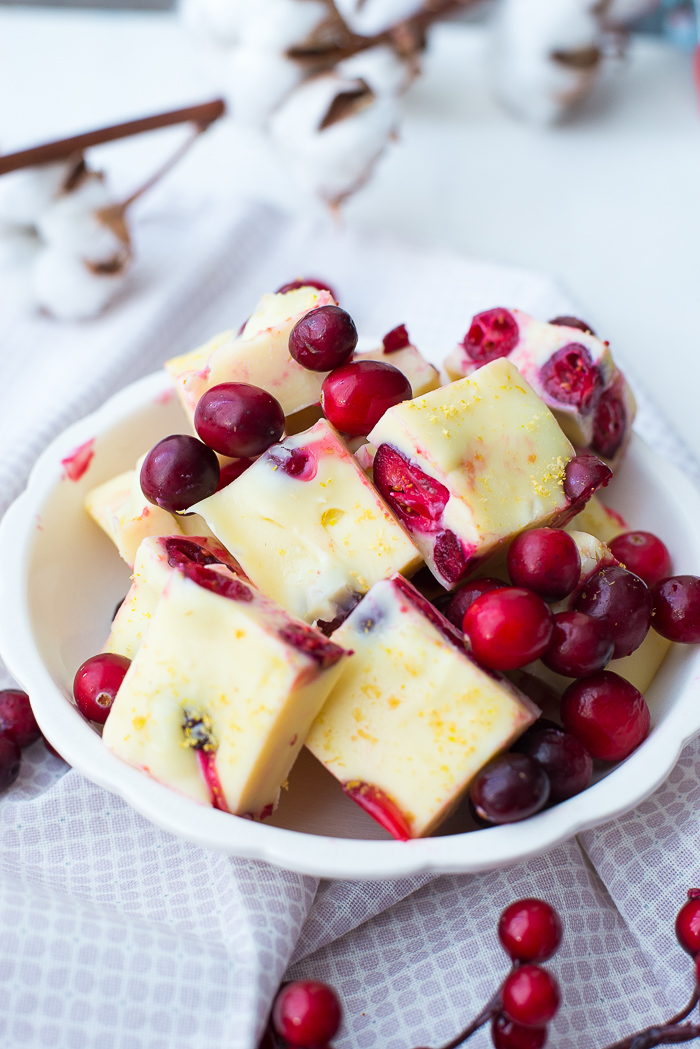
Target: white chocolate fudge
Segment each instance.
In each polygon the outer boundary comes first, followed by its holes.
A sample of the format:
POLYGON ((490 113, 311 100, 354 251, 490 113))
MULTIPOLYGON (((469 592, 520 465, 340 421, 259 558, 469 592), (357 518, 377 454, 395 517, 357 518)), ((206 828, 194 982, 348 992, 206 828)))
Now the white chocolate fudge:
MULTIPOLYGON (((542 322, 516 309, 497 311, 503 315, 500 326, 512 329, 512 336, 502 343, 508 358, 554 413, 566 434, 578 449, 590 451, 609 461, 616 461, 623 452, 630 434, 636 408, 630 389, 613 361, 608 344, 589 332, 573 327, 542 322)), ((455 379, 471 374, 481 366, 479 359, 475 359, 470 348, 471 330, 445 361, 444 366, 450 378, 455 379)), ((478 330, 480 314, 473 321, 478 330)))
POLYGON ((270 448, 244 474, 221 491, 193 507, 243 567, 255 585, 295 615, 310 622, 331 623, 354 605, 373 583, 396 572, 411 573, 420 566, 421 557, 403 527, 395 519, 333 427, 324 419, 307 431, 270 448))
POLYGON ((319 402, 321 387, 326 374, 304 369, 289 354, 289 337, 295 324, 310 311, 325 305, 334 305, 335 301, 328 291, 304 287, 281 294, 265 295, 239 335, 232 331, 223 332, 195 351, 170 360, 165 366, 173 381, 188 416, 193 419, 197 403, 204 392, 214 386, 227 382, 242 382, 263 388, 279 401, 286 416, 319 402))
POLYGON ((594 494, 584 507, 565 527, 566 531, 579 531, 591 534, 604 543, 609 544, 614 538, 630 529, 623 517, 616 511, 603 504, 594 494))
POLYGON ((565 521, 569 501, 564 491, 565 467, 575 452, 550 411, 506 359, 492 361, 472 375, 426 395, 391 407, 368 436, 377 449, 373 465, 374 483, 407 529, 439 583, 450 589, 524 529, 565 521))
POLYGON ((306 744, 319 761, 342 783, 346 792, 399 839, 428 836, 453 809, 480 768, 514 741, 539 716, 539 710, 507 680, 478 666, 465 651, 462 635, 401 576, 377 583, 333 635, 333 640, 354 652, 309 733, 306 744))
POLYGON ((311 725, 341 671, 344 651, 313 628, 291 618, 281 608, 221 566, 206 567, 194 564, 172 573, 153 613, 150 626, 118 692, 104 730, 103 741, 118 757, 193 800, 257 820, 270 814, 311 725))
POLYGON ((607 545, 595 536, 586 532, 569 529, 569 533, 576 544, 580 558, 580 569, 579 580, 573 592, 561 601, 552 604, 552 611, 556 613, 572 609, 580 592, 588 581, 599 571, 619 564, 607 545))
POLYGON ((186 537, 179 534, 166 537, 149 537, 143 540, 137 552, 131 587, 114 618, 109 636, 103 650, 116 653, 133 659, 141 644, 161 595, 173 571, 182 570, 186 564, 212 565, 219 564, 227 567, 233 575, 246 580, 246 576, 240 567, 216 539, 205 537, 186 537))
POLYGON ((440 387, 440 378, 438 370, 431 364, 424 359, 416 347, 409 344, 397 350, 387 351, 383 346, 377 349, 354 353, 353 360, 373 360, 388 364, 395 367, 403 373, 410 383, 414 397, 420 396, 440 387))

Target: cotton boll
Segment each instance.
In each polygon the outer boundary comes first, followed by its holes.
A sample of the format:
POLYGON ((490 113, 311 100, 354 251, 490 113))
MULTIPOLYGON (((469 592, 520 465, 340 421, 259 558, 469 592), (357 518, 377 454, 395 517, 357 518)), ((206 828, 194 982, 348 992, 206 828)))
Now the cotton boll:
POLYGON ((336 0, 336 8, 348 26, 354 33, 364 36, 374 36, 411 17, 424 7, 424 0, 336 0))
POLYGON ((36 223, 40 215, 55 199, 76 168, 76 160, 72 159, 55 163, 17 170, 0 176, 0 220, 16 225, 32 226, 36 223))
POLYGON ((110 272, 100 272, 93 266, 61 247, 46 247, 39 254, 32 271, 32 291, 36 304, 59 320, 73 321, 96 317, 125 283, 128 268, 118 260, 114 260, 114 270, 110 272))
POLYGON ((102 177, 95 173, 89 173, 74 190, 62 196, 43 212, 38 221, 37 227, 41 236, 48 245, 61 248, 96 263, 107 261, 125 250, 124 234, 120 237, 100 216, 99 212, 113 203, 110 193, 102 177))
POLYGON ((274 142, 295 169, 301 181, 329 203, 336 204, 364 183, 375 163, 385 148, 398 120, 397 101, 387 95, 377 96, 360 80, 352 80, 330 73, 312 79, 300 85, 274 115, 271 121, 271 131, 274 142))
POLYGON ((226 62, 223 86, 230 112, 235 120, 256 127, 262 127, 272 113, 302 79, 303 71, 299 64, 277 52, 245 46, 233 48, 226 62))
POLYGON ((302 44, 329 15, 329 8, 320 0, 258 0, 255 9, 246 22, 242 36, 243 43, 259 49, 283 51, 302 44))
POLYGON ((552 123, 560 117, 593 86, 600 64, 601 29, 596 14, 597 0, 503 0, 494 28, 494 70, 497 94, 511 110, 536 123, 552 123))
POLYGON ((352 79, 362 79, 377 96, 386 95, 395 96, 404 91, 409 85, 415 73, 406 61, 402 60, 392 48, 385 46, 377 46, 358 53, 339 63, 336 68, 340 76, 352 79))
POLYGON ((218 44, 229 45, 237 42, 240 38, 243 27, 257 0, 184 0, 180 5, 180 15, 186 26, 198 34, 209 38, 218 44))

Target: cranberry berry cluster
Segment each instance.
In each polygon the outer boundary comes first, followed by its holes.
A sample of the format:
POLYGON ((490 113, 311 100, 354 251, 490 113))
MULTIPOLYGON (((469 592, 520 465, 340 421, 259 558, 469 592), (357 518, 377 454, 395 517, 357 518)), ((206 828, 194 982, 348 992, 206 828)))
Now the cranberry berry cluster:
MULTIPOLYGON (((548 1039, 548 1025, 554 1018, 560 1006, 561 996, 557 979, 541 964, 552 958, 562 942, 563 928, 558 912, 547 902, 534 898, 527 898, 512 903, 500 915, 497 931, 499 941, 511 960, 512 968, 494 995, 476 1017, 441 1049, 456 1049, 489 1022, 494 1049, 543 1049, 548 1039)), ((330 1043, 340 1029, 342 1009, 335 991, 327 985, 313 980, 302 980, 283 985, 277 996, 259 1049, 331 1049, 330 1043)), ((700 1001, 700 889, 691 889, 676 919, 676 935, 681 947, 694 959, 695 987, 688 1005, 665 1023, 648 1027, 611 1045, 606 1049, 652 1049, 657 1045, 687 1042, 700 1037, 700 1024, 686 1022, 700 1001)))
POLYGON ((518 673, 514 680, 539 706, 549 711, 557 706, 561 724, 543 717, 519 739, 510 752, 491 761, 474 779, 470 793, 474 814, 483 826, 520 821, 585 789, 590 784, 594 760, 610 763, 627 758, 646 737, 650 728, 650 713, 643 695, 624 677, 605 669, 611 660, 630 655, 641 645, 651 627, 671 641, 700 644, 700 579, 694 576, 670 576, 671 559, 662 540, 647 532, 627 532, 610 542, 610 557, 582 582, 580 551, 571 535, 559 528, 539 528, 518 535, 509 550, 507 563, 511 586, 496 578, 477 579, 457 591, 444 608, 447 618, 464 633, 473 655, 485 668, 518 673), (560 698, 542 682, 521 669, 539 659, 553 672, 574 679, 560 698))

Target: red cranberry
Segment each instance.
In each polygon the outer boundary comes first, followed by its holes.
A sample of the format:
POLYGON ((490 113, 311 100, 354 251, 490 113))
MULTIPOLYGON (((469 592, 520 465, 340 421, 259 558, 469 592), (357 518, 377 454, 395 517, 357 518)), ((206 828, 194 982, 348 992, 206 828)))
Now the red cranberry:
POLYGON ((463 628, 470 641, 472 651, 477 660, 487 667, 498 670, 512 670, 538 659, 547 649, 551 641, 553 626, 552 614, 547 606, 539 596, 525 589, 510 587, 485 593, 474 601, 465 614, 463 628))
POLYGON ((528 1027, 515 1023, 503 1014, 499 1013, 493 1019, 491 1029, 492 1041, 495 1049, 543 1049, 547 1041, 548 1031, 547 1026, 535 1027, 528 1027))
POLYGON ((86 660, 78 669, 73 684, 73 691, 77 707, 85 717, 99 724, 105 724, 115 698, 130 665, 130 659, 114 653, 101 653, 86 660))
POLYGON ((613 657, 614 645, 603 622, 581 612, 575 611, 566 611, 554 615, 554 627, 551 644, 542 658, 546 666, 558 673, 568 677, 581 678, 603 670, 613 657))
POLYGON ((498 935, 501 945, 513 961, 540 963, 546 961, 554 955, 561 944, 563 932, 561 920, 556 910, 548 903, 536 898, 525 898, 510 904, 501 914, 498 926, 498 935))
POLYGON ((249 458, 241 458, 220 468, 220 477, 217 492, 226 487, 245 472, 252 464, 253 460, 249 458))
POLYGON ((22 749, 32 744, 41 737, 41 732, 33 713, 28 695, 20 690, 9 689, 0 691, 0 735, 10 738, 22 749))
POLYGON ((318 464, 316 458, 309 449, 301 448, 289 449, 283 446, 270 453, 269 461, 280 468, 289 476, 305 482, 311 480, 316 476, 318 464))
POLYGON ((555 352, 541 368, 540 379, 543 389, 553 400, 573 407, 582 413, 587 413, 592 409, 601 392, 603 383, 600 370, 594 363, 588 349, 579 343, 571 343, 555 352))
POLYGON ((594 330, 583 320, 573 316, 563 315, 551 319, 548 323, 557 326, 561 326, 575 328, 591 335, 595 336, 594 330))
POLYGON ((593 765, 591 756, 582 743, 573 735, 552 724, 543 725, 539 721, 519 739, 514 748, 517 752, 529 755, 543 767, 550 781, 550 802, 556 804, 578 794, 589 786, 592 774, 593 765))
POLYGON ((17 743, 12 739, 6 736, 0 736, 0 791, 4 791, 12 785, 18 777, 21 765, 21 750, 17 743))
POLYGON ((284 411, 278 401, 266 391, 258 387, 244 383, 230 382, 211 387, 200 398, 195 411, 194 422, 198 435, 206 445, 223 455, 239 458, 253 457, 261 454, 282 437, 285 423, 284 411))
POLYGON ((519 330, 516 318, 505 308, 495 308, 475 315, 469 329, 462 342, 464 348, 472 360, 482 365, 499 358, 507 356, 517 345, 519 338, 519 330))
POLYGON ((549 601, 561 600, 574 590, 580 579, 581 561, 579 551, 572 537, 561 529, 551 528, 539 528, 519 534, 510 546, 507 563, 511 580, 515 586, 528 588, 549 601))
POLYGON ((300 980, 288 984, 281 989, 275 1000, 272 1011, 272 1021, 275 1031, 291 1045, 311 1049, 323 1049, 336 1034, 340 1026, 342 1015, 340 1003, 334 990, 326 984, 311 980, 300 980))
POLYGON ((678 941, 682 948, 693 957, 700 956, 700 889, 691 889, 688 893, 688 899, 679 912, 676 919, 675 930, 678 941))
POLYGON ((397 840, 406 841, 411 837, 410 827, 404 814, 393 800, 381 789, 370 784, 352 781, 343 785, 343 791, 397 840))
POLYGON ((700 643, 700 578, 692 575, 679 575, 660 581, 653 589, 653 602, 654 606, 653 623, 655 630, 664 637, 675 642, 694 644, 700 643))
POLYGON ((595 452, 607 458, 613 458, 618 451, 626 435, 628 426, 627 410, 619 387, 612 386, 603 392, 597 405, 593 423, 593 440, 591 446, 595 452))
POLYGON ((422 533, 439 531, 443 512, 450 496, 447 487, 425 473, 416 465, 410 462, 397 450, 383 443, 378 449, 373 462, 373 473, 374 483, 391 508, 410 531, 422 533))
POLYGON ((645 638, 651 624, 652 614, 652 596, 644 582, 635 575, 621 567, 615 565, 601 569, 587 581, 582 591, 575 599, 574 610, 588 614, 599 621, 614 644, 614 659, 626 656, 636 650, 645 638))
POLYGON ((220 473, 219 463, 214 451, 195 438, 188 435, 172 435, 158 442, 145 457, 140 474, 141 489, 149 501, 170 512, 182 511, 213 494, 217 489, 220 473))
POLYGON ((324 290, 329 292, 337 303, 338 297, 332 287, 328 284, 316 278, 301 278, 285 284, 278 288, 276 294, 285 294, 291 291, 299 289, 303 287, 312 287, 318 290, 324 290))
POLYGON ((289 336, 289 351, 294 360, 309 370, 322 372, 329 371, 342 365, 350 359, 357 345, 358 335, 354 322, 346 311, 336 305, 326 305, 311 311, 297 322, 289 336))
POLYGON ((446 618, 463 633, 463 623, 466 612, 473 602, 483 594, 498 589, 503 589, 506 585, 500 580, 492 578, 484 578, 470 581, 452 595, 444 611, 446 618))
POLYGON ((367 436, 387 410, 397 404, 412 397, 411 385, 405 375, 396 368, 385 363, 371 360, 361 360, 342 365, 324 379, 321 394, 321 405, 328 420, 341 431, 354 436, 367 436))
POLYGON ((506 824, 526 819, 542 809, 548 800, 550 787, 547 775, 541 765, 527 755, 515 753, 509 753, 496 758, 481 769, 471 784, 470 797, 477 815, 492 824, 506 824))
POLYGON ((552 974, 536 965, 526 963, 507 975, 502 987, 502 1003, 505 1014, 515 1022, 527 1026, 539 1027, 548 1023, 554 1018, 559 1007, 561 999, 558 983, 552 974))
POLYGON ((401 324, 386 334, 383 339, 383 349, 385 354, 390 354, 398 351, 410 345, 410 339, 405 324, 401 324))
POLYGON ((562 695, 561 715, 564 728, 580 740, 594 759, 613 762, 626 758, 642 743, 649 733, 650 723, 650 712, 643 695, 630 683, 613 672, 604 671, 571 684, 562 695))
POLYGON ((590 498, 599 488, 607 486, 612 478, 613 474, 612 470, 593 454, 583 454, 573 458, 566 464, 563 490, 571 505, 581 509, 590 498))
POLYGON ((660 580, 670 575, 671 569, 671 561, 669 551, 661 540, 651 533, 643 531, 626 532, 614 538, 608 545, 615 558, 627 569, 643 580, 648 587, 652 587, 660 580))
POLYGON ((450 584, 455 584, 464 575, 469 563, 469 557, 465 552, 463 545, 455 533, 450 530, 446 530, 436 538, 433 550, 433 556, 436 574, 450 584))

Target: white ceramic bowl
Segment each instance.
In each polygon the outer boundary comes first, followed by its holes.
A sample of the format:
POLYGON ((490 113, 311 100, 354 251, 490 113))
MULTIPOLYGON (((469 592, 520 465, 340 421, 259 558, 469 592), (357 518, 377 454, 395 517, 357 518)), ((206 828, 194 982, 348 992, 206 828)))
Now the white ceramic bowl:
MULTIPOLYGON (((128 590, 129 572, 108 540, 82 510, 86 490, 132 466, 139 455, 161 437, 184 428, 184 417, 163 371, 131 385, 56 439, 37 462, 25 492, 8 511, 0 529, 0 649, 7 666, 30 695, 42 730, 62 755, 89 779, 126 799, 141 814, 173 834, 235 856, 260 859, 303 873, 332 878, 392 878, 420 872, 472 872, 506 865, 545 851, 583 829, 605 822, 637 805, 669 775, 684 743, 700 730, 700 648, 674 646, 647 694, 653 717, 653 732, 635 754, 583 793, 520 824, 464 833, 465 817, 454 817, 438 837, 402 843, 393 841, 342 792, 334 779, 304 750, 273 820, 261 825, 195 804, 123 763, 104 747, 98 733, 80 715, 71 700, 71 682, 78 665, 103 644, 115 606, 128 590), (61 460, 94 438, 94 455, 85 474, 76 482, 67 478, 61 460)), ((700 572, 700 496, 682 474, 635 439, 609 491, 609 501, 635 525, 659 533, 669 545, 677 572, 700 572)))

